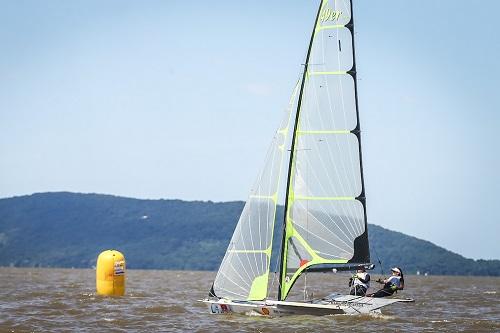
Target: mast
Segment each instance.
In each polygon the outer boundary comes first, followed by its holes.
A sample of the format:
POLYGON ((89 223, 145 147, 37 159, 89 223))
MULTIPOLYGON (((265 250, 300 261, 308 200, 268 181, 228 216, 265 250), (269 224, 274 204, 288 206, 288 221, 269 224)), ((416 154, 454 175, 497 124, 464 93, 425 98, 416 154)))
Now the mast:
POLYGON ((309 60, 316 30, 320 14, 323 4, 323 0, 321 0, 317 13, 310 40, 306 57, 300 90, 295 118, 294 127, 292 136, 290 156, 287 177, 287 183, 285 197, 283 232, 281 246, 280 264, 279 267, 280 270, 278 288, 278 300, 281 301, 281 295, 283 276, 283 272, 284 266, 283 262, 284 258, 283 254, 285 249, 286 235, 286 230, 288 210, 289 193, 291 181, 291 177, 296 137, 297 128, 299 119, 304 87, 308 69, 309 60))

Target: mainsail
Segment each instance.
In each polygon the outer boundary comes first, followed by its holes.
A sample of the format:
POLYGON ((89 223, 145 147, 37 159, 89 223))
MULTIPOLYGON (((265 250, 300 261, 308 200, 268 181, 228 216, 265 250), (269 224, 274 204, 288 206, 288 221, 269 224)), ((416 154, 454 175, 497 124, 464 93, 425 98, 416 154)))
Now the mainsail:
POLYGON ((299 85, 297 82, 282 122, 275 135, 268 151, 264 167, 257 180, 245 205, 214 282, 211 293, 214 296, 240 300, 261 300, 266 298, 267 294, 272 246, 273 233, 284 159, 289 155, 285 146, 288 135, 291 131, 290 122, 292 111, 296 108, 299 85))
POLYGON ((312 265, 327 264, 369 263, 369 254, 363 180, 361 163, 360 132, 356 90, 356 72, 354 56, 352 5, 349 0, 323 1, 319 8, 306 60, 295 119, 285 205, 285 214, 280 281, 279 299, 285 299, 290 289, 303 271, 312 265))

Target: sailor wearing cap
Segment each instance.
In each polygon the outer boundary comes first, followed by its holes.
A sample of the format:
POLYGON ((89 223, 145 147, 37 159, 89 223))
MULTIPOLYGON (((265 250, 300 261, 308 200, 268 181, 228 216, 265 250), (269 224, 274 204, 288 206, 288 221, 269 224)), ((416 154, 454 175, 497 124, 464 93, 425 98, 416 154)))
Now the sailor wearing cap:
POLYGON ((391 268, 392 276, 384 280, 379 279, 377 282, 384 285, 384 287, 375 293, 366 296, 375 297, 383 297, 391 295, 398 290, 404 290, 404 279, 402 270, 398 267, 393 267, 395 268, 391 268))

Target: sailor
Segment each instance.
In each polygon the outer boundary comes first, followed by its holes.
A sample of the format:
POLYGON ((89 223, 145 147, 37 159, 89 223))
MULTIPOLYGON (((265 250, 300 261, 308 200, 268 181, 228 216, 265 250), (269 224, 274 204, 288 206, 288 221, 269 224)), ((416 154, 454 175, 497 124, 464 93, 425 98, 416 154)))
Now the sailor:
POLYGON ((370 276, 365 270, 365 266, 360 265, 357 270, 357 273, 354 275, 349 279, 350 295, 366 296, 365 295, 368 288, 369 288, 370 276))
POLYGON ((391 269, 392 274, 389 278, 384 280, 378 278, 377 282, 384 285, 382 289, 379 290, 375 293, 366 296, 373 297, 383 297, 390 296, 398 290, 404 290, 404 279, 402 270, 397 267, 391 269))

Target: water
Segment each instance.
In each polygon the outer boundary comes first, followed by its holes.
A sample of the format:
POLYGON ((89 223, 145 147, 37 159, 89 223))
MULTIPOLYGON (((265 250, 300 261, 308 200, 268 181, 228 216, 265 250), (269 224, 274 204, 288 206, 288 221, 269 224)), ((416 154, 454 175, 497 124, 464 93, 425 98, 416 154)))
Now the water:
MULTIPOLYGON (((416 298, 416 303, 396 305, 386 308, 381 315, 352 316, 346 315, 322 317, 298 316, 272 318, 238 315, 219 316, 210 314, 203 304, 195 301, 205 297, 214 277, 214 272, 166 271, 127 270, 127 291, 124 297, 102 297, 95 294, 95 270, 0 268, 0 332, 102 331, 115 332, 255 332, 338 332, 342 331, 371 332, 401 331, 410 332, 500 332, 500 305, 498 300, 500 285, 500 278, 475 277, 405 276, 406 290, 399 296, 416 298)), ((316 296, 322 296, 334 291, 346 291, 348 275, 308 274, 307 283, 315 285, 308 290, 316 296)), ((301 297, 301 285, 297 284, 295 297, 301 297)), ((378 274, 372 274, 372 278, 378 278, 378 274)))

